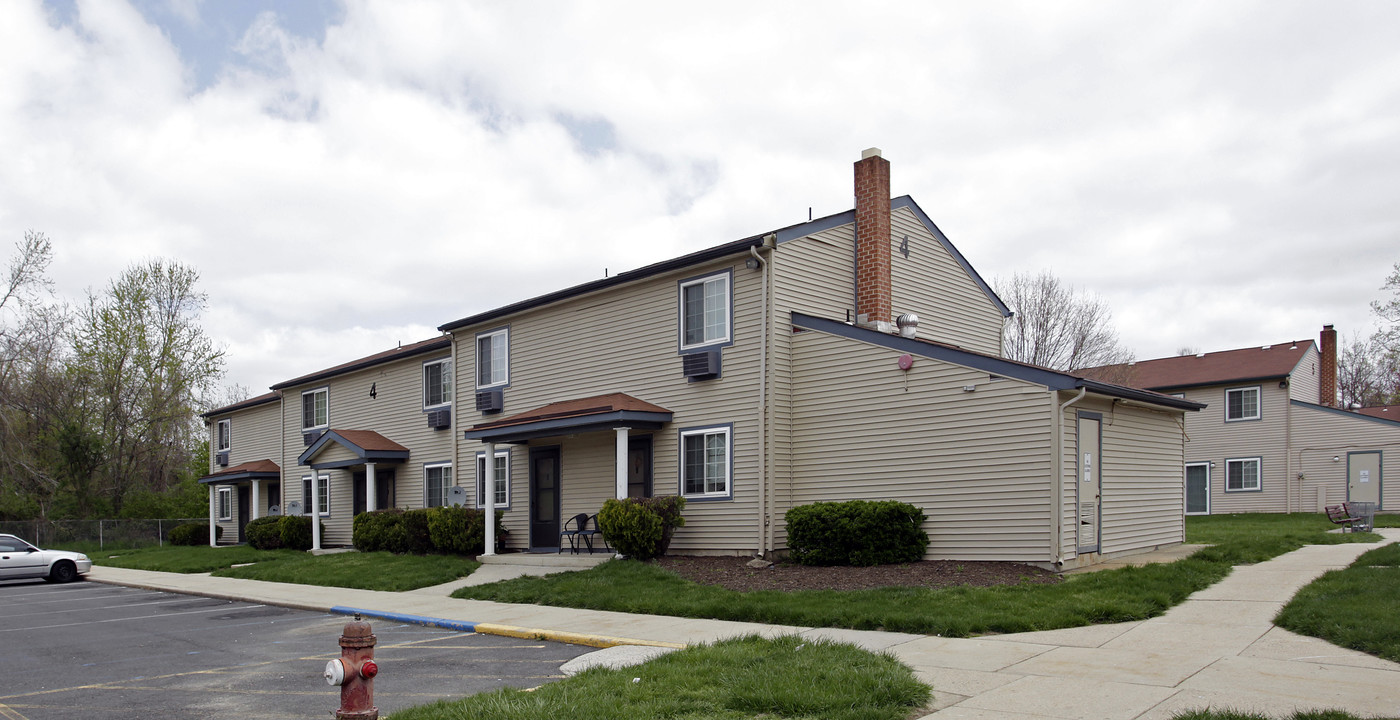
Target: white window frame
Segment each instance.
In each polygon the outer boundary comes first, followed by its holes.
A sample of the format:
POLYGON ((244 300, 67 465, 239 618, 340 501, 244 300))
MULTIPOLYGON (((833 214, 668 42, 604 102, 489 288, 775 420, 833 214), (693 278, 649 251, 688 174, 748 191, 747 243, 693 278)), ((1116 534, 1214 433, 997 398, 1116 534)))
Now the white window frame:
POLYGON ((1262 492, 1262 457, 1244 457, 1242 458, 1227 458, 1224 485, 1226 493, 1239 492, 1262 492), (1232 466, 1242 465, 1253 462, 1255 468, 1254 487, 1243 486, 1236 488, 1231 487, 1232 466))
POLYGON ((301 392, 303 400, 300 410, 301 415, 302 431, 306 431, 327 428, 329 424, 329 399, 328 386, 314 389, 301 392), (314 396, 322 393, 325 397, 325 420, 319 424, 309 425, 305 425, 306 420, 305 415, 305 398, 309 395, 313 396, 313 421, 316 420, 315 415, 315 400, 314 396))
POLYGON ((232 514, 232 489, 229 487, 218 487, 217 492, 218 513, 220 521, 230 521, 233 519, 232 514))
MULTIPOLYGON (((678 321, 680 350, 687 350, 724 344, 731 341, 733 326, 732 278, 730 272, 726 271, 683 281, 679 284, 678 295, 678 321), (710 337, 703 337, 708 325, 702 328, 702 339, 697 342, 687 342, 686 307, 686 290, 697 285, 706 285, 722 281, 724 289, 724 330, 722 336, 710 337)), ((705 303, 705 294, 702 290, 701 303, 705 303)), ((702 310, 702 323, 704 323, 704 314, 702 310)))
POLYGON ((447 505, 448 490, 455 485, 455 479, 452 473, 452 462, 440 462, 424 464, 423 469, 424 499, 424 507, 442 507, 447 505), (430 483, 429 474, 431 470, 440 470, 440 484, 438 504, 432 504, 432 487, 430 483))
POLYGON ((423 362, 423 410, 450 408, 452 404, 453 386, 451 357, 446 357, 435 360, 423 362), (438 366, 442 396, 437 403, 431 402, 429 395, 429 368, 438 366))
POLYGON ((225 452, 231 450, 231 419, 222 419, 217 422, 216 429, 216 452, 225 452))
POLYGON ((475 370, 475 381, 477 389, 501 387, 509 384, 510 366, 510 349, 509 326, 492 331, 480 333, 475 336, 474 353, 476 357, 475 370), (482 383, 482 354, 480 350, 482 341, 486 339, 490 340, 493 346, 489 382, 482 383), (502 338, 501 345, 504 350, 500 363, 501 376, 497 377, 497 359, 494 347, 497 337, 502 338))
MULTIPOLYGON (((689 499, 732 499, 733 443, 732 425, 721 425, 684 429, 680 430, 679 453, 679 494, 689 499), (712 436, 720 436, 724 437, 723 488, 715 490, 710 489, 711 479, 708 473, 709 467, 708 458, 706 464, 706 476, 701 480, 705 490, 701 492, 687 492, 687 469, 686 446, 687 439, 695 436, 707 437, 712 436)), ((705 448, 708 454, 708 441, 705 448)))
MULTIPOLYGON (((511 467, 509 450, 497 450, 495 454, 496 464, 494 481, 495 499, 495 509, 502 510, 508 510, 510 505, 510 485, 511 467)), ((484 488, 485 452, 476 452, 475 456, 476 474, 476 507, 480 509, 485 507, 484 498, 484 488)))
MULTIPOLYGON (((1227 388, 1225 391, 1225 422, 1235 422, 1261 420, 1262 416, 1262 391, 1261 386, 1243 386, 1245 387, 1227 388), (1243 415, 1239 417, 1230 417, 1230 398, 1232 393, 1243 393, 1253 390, 1255 398, 1255 413, 1251 416, 1243 415)), ((1241 404, 1243 407, 1243 399, 1241 404)))
POLYGON ((317 477, 324 486, 324 490, 319 494, 318 501, 325 509, 315 513, 319 517, 329 517, 331 505, 330 498, 330 474, 320 474, 316 476, 308 475, 302 475, 302 493, 303 511, 305 515, 313 514, 308 506, 310 499, 310 489, 308 483, 313 477, 317 477))

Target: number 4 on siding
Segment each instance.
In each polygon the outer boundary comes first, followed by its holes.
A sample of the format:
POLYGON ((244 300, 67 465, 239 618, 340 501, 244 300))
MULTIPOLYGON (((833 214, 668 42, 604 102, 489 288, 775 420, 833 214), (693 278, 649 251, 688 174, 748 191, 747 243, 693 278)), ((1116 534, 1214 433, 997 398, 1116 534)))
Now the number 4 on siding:
POLYGON ((908 235, 904 235, 902 241, 899 246, 899 250, 907 260, 910 254, 910 247, 908 235))

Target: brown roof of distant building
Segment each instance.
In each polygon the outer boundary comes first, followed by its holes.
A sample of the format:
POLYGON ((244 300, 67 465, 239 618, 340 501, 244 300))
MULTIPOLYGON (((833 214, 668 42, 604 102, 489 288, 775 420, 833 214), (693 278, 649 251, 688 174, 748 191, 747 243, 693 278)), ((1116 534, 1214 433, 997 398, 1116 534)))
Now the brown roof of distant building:
POLYGON ((1289 376, 1312 344, 1313 340, 1299 340, 1275 345, 1141 361, 1127 364, 1103 366, 1076 371, 1094 379, 1135 387, 1157 390, 1279 378, 1289 376))
POLYGON ((1361 408, 1356 410, 1357 413, 1374 417, 1400 422, 1400 405, 1386 405, 1361 408))
POLYGON ((278 390, 314 382, 348 372, 354 371, 447 347, 451 345, 451 336, 445 335, 405 345, 301 376, 273 385, 271 389, 278 390))
POLYGON ((555 420, 626 411, 639 412, 670 413, 667 409, 622 393, 611 393, 603 395, 551 403, 541 407, 496 421, 475 425, 472 430, 480 430, 512 426, 545 420, 555 420))

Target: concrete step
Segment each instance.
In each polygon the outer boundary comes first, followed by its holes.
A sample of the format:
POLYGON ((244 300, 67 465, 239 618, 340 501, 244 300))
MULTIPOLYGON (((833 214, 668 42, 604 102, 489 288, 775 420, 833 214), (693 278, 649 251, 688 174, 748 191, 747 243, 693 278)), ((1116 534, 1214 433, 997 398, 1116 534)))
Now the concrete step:
POLYGON ((547 553, 509 553, 477 557, 478 561, 486 565, 514 565, 587 568, 595 566, 613 558, 613 553, 598 552, 593 554, 547 553))

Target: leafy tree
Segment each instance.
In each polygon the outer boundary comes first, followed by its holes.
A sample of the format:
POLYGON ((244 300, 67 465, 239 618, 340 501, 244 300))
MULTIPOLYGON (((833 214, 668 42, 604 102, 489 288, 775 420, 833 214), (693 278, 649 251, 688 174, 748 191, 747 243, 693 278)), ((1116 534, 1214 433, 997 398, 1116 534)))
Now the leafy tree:
POLYGON ((1069 370, 1124 363, 1133 359, 1132 354, 1120 345, 1112 323, 1111 311, 1102 299, 1067 286, 1049 272, 1042 272, 1037 275, 1016 273, 1009 280, 1000 278, 994 281, 995 291, 1016 314, 1008 322, 1004 330, 1003 355, 1009 359, 1060 370, 1069 370))

